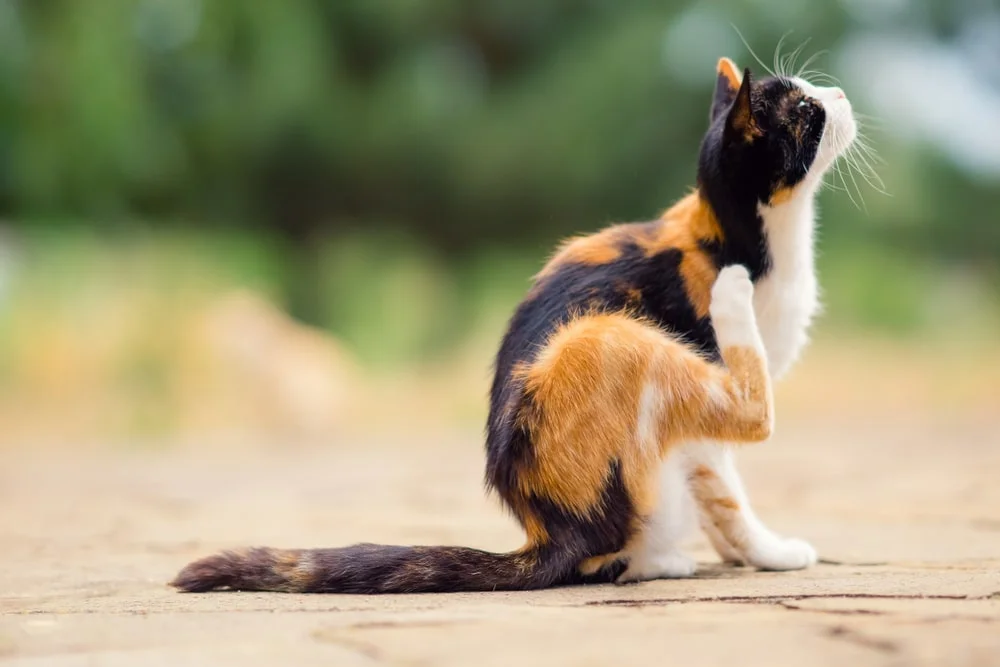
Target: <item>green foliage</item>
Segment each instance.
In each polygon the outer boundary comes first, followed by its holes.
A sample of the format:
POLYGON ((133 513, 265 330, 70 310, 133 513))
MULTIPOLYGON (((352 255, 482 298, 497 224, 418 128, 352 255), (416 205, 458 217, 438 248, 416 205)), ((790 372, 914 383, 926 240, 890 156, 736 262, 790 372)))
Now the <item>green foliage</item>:
MULTIPOLYGON (((890 28, 859 17, 861 3, 814 3, 803 0, 644 1, 634 0, 291 0, 0 0, 0 216, 25 226, 62 233, 62 220, 86 221, 103 232, 100 244, 142 220, 180 249, 194 230, 212 229, 205 239, 267 238, 268 258, 258 256, 252 242, 211 249, 211 255, 284 290, 284 298, 298 315, 337 329, 363 347, 375 305, 402 289, 415 313, 418 303, 441 310, 432 322, 411 317, 415 338, 386 343, 404 355, 441 341, 442 323, 465 316, 465 285, 448 277, 480 274, 469 259, 503 252, 519 268, 533 265, 558 237, 619 219, 650 218, 693 185, 697 146, 706 121, 715 59, 724 54, 757 68, 729 23, 735 24, 766 60, 781 37, 793 27, 792 46, 809 35, 808 52, 840 47, 852 33, 890 28), (388 237, 419 248, 408 256, 388 237)), ((989 271, 1000 253, 1000 227, 987 212, 1000 210, 1000 191, 994 179, 972 177, 944 157, 887 133, 874 138, 887 163, 881 171, 892 198, 866 188, 867 212, 852 207, 843 192, 827 195, 829 253, 862 246, 871 270, 833 272, 859 295, 891 262, 880 262, 884 250, 903 247, 915 263, 932 257, 989 271)), ((911 33, 933 35, 957 25, 968 9, 922 0, 904 17, 911 33)), ((896 324, 914 323, 904 297, 892 291, 869 309, 896 324)))

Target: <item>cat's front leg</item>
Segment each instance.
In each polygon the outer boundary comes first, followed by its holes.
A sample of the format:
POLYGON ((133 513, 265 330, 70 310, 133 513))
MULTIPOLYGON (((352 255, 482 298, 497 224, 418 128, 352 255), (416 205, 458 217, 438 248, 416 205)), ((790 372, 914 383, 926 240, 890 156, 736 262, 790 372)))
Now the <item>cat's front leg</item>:
POLYGON ((817 553, 810 544, 800 539, 780 537, 766 527, 754 513, 736 467, 732 451, 722 444, 703 443, 685 445, 684 452, 688 466, 689 483, 699 511, 700 522, 723 560, 731 562, 742 562, 761 569, 778 571, 802 569, 817 563, 817 553))

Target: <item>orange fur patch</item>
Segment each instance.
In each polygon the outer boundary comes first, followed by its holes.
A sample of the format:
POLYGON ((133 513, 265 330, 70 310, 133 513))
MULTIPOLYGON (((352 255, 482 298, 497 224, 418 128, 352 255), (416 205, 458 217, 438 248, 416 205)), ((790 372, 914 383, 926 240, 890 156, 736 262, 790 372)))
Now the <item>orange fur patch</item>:
POLYGON ((599 570, 615 561, 620 557, 620 553, 611 553, 586 559, 579 564, 578 571, 584 575, 591 575, 597 573, 599 570))
POLYGON ((727 79, 732 90, 738 90, 741 84, 742 78, 738 68, 732 60, 726 57, 722 57, 718 62, 717 67, 717 73, 727 79))
POLYGON ((566 264, 574 264, 597 265, 609 263, 619 258, 622 255, 617 243, 621 235, 619 226, 613 226, 591 235, 575 237, 564 241, 550 260, 536 276, 536 280, 542 278, 552 273, 559 267, 566 264))
POLYGON ((789 202, 794 196, 795 192, 795 188, 791 187, 781 187, 772 194, 768 203, 772 206, 777 206, 789 202))
POLYGON ((721 437, 739 442, 757 442, 770 438, 773 407, 769 377, 765 359, 754 349, 747 347, 728 347, 721 350, 722 357, 729 371, 730 381, 737 384, 736 390, 742 399, 735 406, 735 413, 723 424, 724 432, 721 437))
POLYGON ((718 477, 712 474, 693 478, 691 488, 700 506, 704 508, 706 517, 734 548, 740 551, 746 551, 746 532, 738 529, 742 520, 739 510, 739 505, 728 496, 728 490, 718 477))
POLYGON ((535 466, 520 479, 524 494, 542 494, 580 516, 588 516, 600 502, 612 461, 618 459, 626 487, 636 506, 649 505, 648 470, 659 457, 659 451, 641 452, 631 445, 639 401, 645 378, 645 351, 650 345, 641 339, 654 335, 642 323, 623 315, 591 315, 572 321, 554 334, 526 375, 525 385, 536 403, 542 406, 540 423, 534 424, 535 466))
POLYGON ((694 469, 691 475, 692 478, 704 479, 708 479, 716 477, 716 474, 709 468, 705 466, 699 466, 694 469))
POLYGON ((532 512, 526 503, 516 500, 512 504, 515 513, 526 533, 527 537, 527 542, 529 546, 538 546, 549 542, 549 536, 544 524, 541 519, 532 512))
POLYGON ((313 569, 306 560, 308 556, 300 552, 292 550, 275 550, 274 555, 273 571, 286 580, 288 590, 295 591, 302 591, 312 584, 313 576, 313 569))
POLYGON ((713 262, 701 247, 701 242, 720 242, 723 237, 722 230, 709 204, 695 190, 662 214, 660 221, 651 237, 636 239, 648 257, 675 248, 683 253, 680 269, 686 293, 699 317, 707 317, 711 291, 718 272, 713 262))
POLYGON ((725 497, 721 498, 715 498, 711 499, 710 504, 713 506, 735 511, 739 509, 739 504, 733 499, 729 497, 725 497))
MULTIPOLYGON (((701 242, 720 242, 723 237, 722 230, 711 208, 696 190, 665 211, 650 233, 648 225, 615 225, 592 235, 572 238, 566 241, 536 276, 536 280, 549 276, 562 266, 568 264, 601 265, 620 259, 622 241, 633 240, 649 257, 671 249, 682 251, 682 260, 679 268, 687 295, 699 317, 707 317, 711 288, 718 273, 712 260, 701 248, 701 242)), ((630 301, 639 302, 643 296, 638 289, 630 287, 625 290, 630 301)), ((531 299, 537 292, 537 288, 528 293, 531 299)))

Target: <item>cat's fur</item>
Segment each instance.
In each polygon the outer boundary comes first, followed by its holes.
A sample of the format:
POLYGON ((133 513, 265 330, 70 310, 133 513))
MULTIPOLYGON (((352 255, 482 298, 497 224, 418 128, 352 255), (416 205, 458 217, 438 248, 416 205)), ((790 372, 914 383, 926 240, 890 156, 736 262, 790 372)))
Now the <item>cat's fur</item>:
POLYGON ((769 437, 773 422, 769 376, 784 373, 805 345, 807 327, 818 306, 813 261, 814 197, 823 173, 853 140, 856 131, 850 105, 838 88, 817 88, 797 79, 771 77, 756 81, 723 58, 699 163, 698 188, 654 222, 618 225, 565 243, 537 277, 535 285, 513 316, 498 354, 487 429, 487 482, 525 528, 528 543, 515 553, 497 554, 461 547, 413 547, 368 545, 312 550, 251 549, 227 552, 191 563, 172 583, 186 592, 221 588, 302 592, 383 593, 528 589, 585 581, 630 581, 691 575, 696 564, 677 547, 695 513, 722 558, 774 570, 800 569, 816 562, 816 553, 806 542, 774 536, 753 514, 726 444, 759 441, 769 437))

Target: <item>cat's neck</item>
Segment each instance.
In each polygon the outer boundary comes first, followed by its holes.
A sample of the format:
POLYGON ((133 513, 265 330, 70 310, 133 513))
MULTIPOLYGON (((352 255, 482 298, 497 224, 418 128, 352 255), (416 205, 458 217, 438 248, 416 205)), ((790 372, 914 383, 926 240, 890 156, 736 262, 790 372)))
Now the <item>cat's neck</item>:
POLYGON ((757 212, 770 258, 771 271, 783 275, 790 275, 804 270, 812 271, 814 263, 814 244, 816 213, 815 204, 816 188, 805 185, 791 197, 779 204, 772 206, 759 205, 757 212))
POLYGON ((741 204, 737 201, 729 200, 713 206, 706 197, 701 197, 704 206, 711 208, 722 233, 722 239, 714 250, 719 265, 742 264, 749 269, 753 278, 757 280, 773 272, 786 274, 812 269, 814 258, 813 244, 815 224, 815 197, 817 188, 810 183, 799 187, 779 203, 768 205, 747 201, 741 204))

